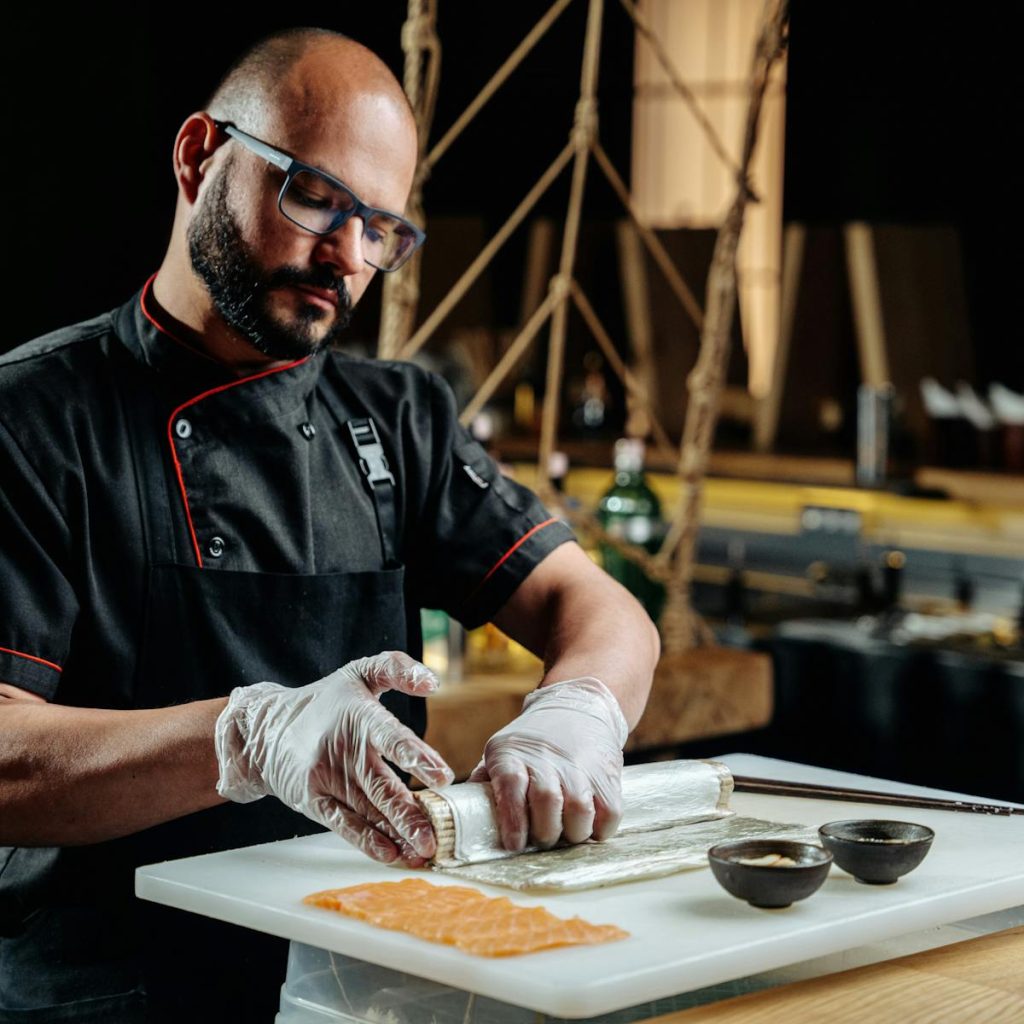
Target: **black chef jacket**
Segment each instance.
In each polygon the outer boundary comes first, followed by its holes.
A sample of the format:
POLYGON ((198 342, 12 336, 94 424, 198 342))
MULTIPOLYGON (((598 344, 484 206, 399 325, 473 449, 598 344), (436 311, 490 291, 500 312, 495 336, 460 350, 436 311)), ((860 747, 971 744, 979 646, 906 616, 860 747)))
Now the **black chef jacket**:
MULTIPOLYGON (((153 546, 191 573, 261 574, 270 601, 278 584, 300 574, 379 574, 386 563, 378 512, 344 419, 374 422, 394 481, 393 555, 404 567, 404 648, 419 656, 419 607, 442 608, 471 628, 489 619, 542 558, 573 535, 565 524, 549 516, 532 493, 501 476, 490 458, 457 422, 454 398, 442 379, 409 364, 358 359, 326 352, 239 380, 158 325, 150 296, 152 279, 130 302, 108 314, 30 342, 0 360, 0 678, 60 704, 118 709, 156 706, 215 694, 182 678, 179 691, 146 698, 142 650, 164 624, 146 598, 153 546), (138 437, 159 453, 145 497, 139 487, 138 437)), ((62 853, 0 848, 0 937, 0 973, 0 1019, 9 962, 25 973, 24 949, 4 949, 53 895, 62 853)), ((281 630, 295 627, 328 643, 333 624, 319 620, 316 607, 283 607, 281 630)), ((422 734, 425 723, 422 701, 393 694, 392 711, 422 734)), ((240 660, 236 669, 225 665, 217 693, 266 678, 240 660)), ((302 685, 338 666, 318 658, 315 642, 302 678, 276 678, 287 685, 302 685)), ((245 631, 228 606, 193 629, 245 631)), ((160 851, 166 857, 211 849, 201 842, 160 851)))

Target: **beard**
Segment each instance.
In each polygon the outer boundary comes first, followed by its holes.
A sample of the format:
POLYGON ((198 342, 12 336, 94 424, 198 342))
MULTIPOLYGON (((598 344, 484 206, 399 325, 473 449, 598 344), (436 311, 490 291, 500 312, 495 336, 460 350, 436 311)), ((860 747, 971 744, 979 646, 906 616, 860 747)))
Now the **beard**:
POLYGON ((337 342, 350 321, 352 309, 351 297, 344 280, 335 277, 327 265, 305 270, 287 265, 268 272, 257 261, 241 234, 240 227, 228 204, 230 160, 210 187, 187 230, 187 239, 192 267, 206 285, 215 306, 225 323, 267 356, 277 359, 295 359, 314 354, 337 342), (334 291, 338 300, 332 325, 318 338, 312 327, 330 313, 313 303, 304 304, 293 323, 284 323, 272 316, 269 303, 270 291, 287 285, 302 285, 334 291))

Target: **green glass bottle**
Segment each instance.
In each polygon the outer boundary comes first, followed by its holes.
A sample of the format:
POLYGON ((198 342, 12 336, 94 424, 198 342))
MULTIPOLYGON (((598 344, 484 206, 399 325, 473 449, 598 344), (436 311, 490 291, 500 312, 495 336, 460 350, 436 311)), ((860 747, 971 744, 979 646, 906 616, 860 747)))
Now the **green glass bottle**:
MULTIPOLYGON (((662 519, 659 499, 647 483, 643 472, 644 444, 640 439, 627 438, 616 441, 614 452, 615 479, 613 485, 600 499, 597 509, 597 519, 604 529, 612 536, 643 547, 651 554, 656 553, 664 537, 665 525, 662 519)), ((606 571, 636 596, 653 620, 657 621, 664 602, 664 587, 660 584, 650 580, 640 567, 606 544, 600 546, 602 564, 606 571)))

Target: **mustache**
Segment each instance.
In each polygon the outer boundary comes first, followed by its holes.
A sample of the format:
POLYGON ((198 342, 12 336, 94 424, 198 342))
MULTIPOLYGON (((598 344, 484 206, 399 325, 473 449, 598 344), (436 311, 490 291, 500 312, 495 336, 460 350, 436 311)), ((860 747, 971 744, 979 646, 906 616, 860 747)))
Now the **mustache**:
POLYGON ((304 285, 315 288, 334 291, 338 298, 338 309, 348 313, 352 306, 350 293, 344 280, 337 277, 325 266, 309 271, 304 271, 299 268, 285 266, 277 269, 270 274, 265 284, 268 289, 291 285, 304 285))

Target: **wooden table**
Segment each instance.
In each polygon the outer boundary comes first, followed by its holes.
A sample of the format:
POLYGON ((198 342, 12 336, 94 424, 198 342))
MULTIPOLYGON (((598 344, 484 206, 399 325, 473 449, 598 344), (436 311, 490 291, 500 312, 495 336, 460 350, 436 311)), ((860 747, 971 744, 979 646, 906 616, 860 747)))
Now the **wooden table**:
MULTIPOLYGON (((670 748, 688 741, 738 733, 763 727, 771 721, 773 702, 771 664, 767 655, 724 648, 694 650, 675 659, 663 658, 658 668, 646 712, 627 743, 627 752, 670 748)), ((519 714, 523 697, 538 685, 540 671, 530 674, 481 676, 445 685, 429 699, 427 741, 444 756, 459 778, 466 778, 478 762, 487 739, 519 714)))
POLYGON ((787 1024, 806 1021, 826 1021, 830 1024, 887 1024, 891 1022, 969 1022, 973 1024, 1017 1023, 1024 1020, 1024 927, 1003 932, 832 975, 825 976, 652 1019, 649 1024, 787 1024))

